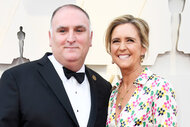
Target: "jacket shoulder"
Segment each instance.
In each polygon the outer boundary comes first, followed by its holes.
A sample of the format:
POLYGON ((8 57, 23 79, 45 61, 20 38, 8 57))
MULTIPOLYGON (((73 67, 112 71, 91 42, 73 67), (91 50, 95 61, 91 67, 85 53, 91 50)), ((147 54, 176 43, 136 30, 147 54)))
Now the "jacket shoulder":
POLYGON ((86 70, 89 75, 93 77, 91 78, 96 78, 93 80, 96 80, 98 84, 104 84, 108 87, 110 88, 108 89, 111 89, 111 85, 110 82, 109 82, 99 74, 95 71, 92 69, 88 67, 86 67, 86 70))

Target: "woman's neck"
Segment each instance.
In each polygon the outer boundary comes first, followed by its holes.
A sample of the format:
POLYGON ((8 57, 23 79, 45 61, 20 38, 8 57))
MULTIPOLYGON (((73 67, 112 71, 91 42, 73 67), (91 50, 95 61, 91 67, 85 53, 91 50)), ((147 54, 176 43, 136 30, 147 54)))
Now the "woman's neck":
POLYGON ((135 67, 131 69, 125 69, 121 70, 123 81, 123 85, 125 85, 127 87, 132 84, 133 84, 133 83, 136 79, 142 72, 143 70, 142 66, 138 66, 138 67, 135 68, 135 67))

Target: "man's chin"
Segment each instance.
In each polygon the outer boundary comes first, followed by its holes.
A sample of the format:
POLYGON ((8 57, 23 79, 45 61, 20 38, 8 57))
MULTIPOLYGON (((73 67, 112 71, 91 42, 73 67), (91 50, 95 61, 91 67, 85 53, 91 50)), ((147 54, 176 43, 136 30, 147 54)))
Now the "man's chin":
POLYGON ((79 57, 71 56, 69 57, 68 55, 67 58, 64 59, 70 62, 75 62, 76 60, 76 62, 80 60, 80 58, 79 57))

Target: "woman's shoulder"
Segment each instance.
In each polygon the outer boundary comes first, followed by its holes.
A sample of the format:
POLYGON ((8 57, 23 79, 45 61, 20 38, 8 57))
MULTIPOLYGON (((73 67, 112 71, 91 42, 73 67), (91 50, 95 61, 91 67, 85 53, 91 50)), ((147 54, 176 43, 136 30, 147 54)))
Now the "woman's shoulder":
POLYGON ((148 68, 149 76, 146 84, 153 88, 162 89, 162 90, 169 89, 173 89, 172 83, 167 79, 166 78, 161 76, 161 75, 154 73, 148 68))
POLYGON ((154 72, 151 78, 150 77, 146 84, 147 86, 147 87, 151 88, 152 92, 153 90, 155 94, 160 95, 170 95, 175 98, 175 91, 172 83, 167 79, 157 74, 154 74, 154 72))

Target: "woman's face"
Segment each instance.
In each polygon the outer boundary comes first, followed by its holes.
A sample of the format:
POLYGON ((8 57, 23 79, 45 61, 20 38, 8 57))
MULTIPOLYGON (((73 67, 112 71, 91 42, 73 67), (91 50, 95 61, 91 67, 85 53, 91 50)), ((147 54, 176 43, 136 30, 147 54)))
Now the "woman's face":
POLYGON ((112 33, 111 40, 111 54, 113 61, 114 62, 118 65, 120 69, 132 69, 141 66, 140 62, 141 60, 141 55, 144 55, 146 50, 146 49, 141 46, 141 41, 138 32, 137 28, 132 24, 128 23, 124 24, 122 24, 115 27, 112 33))

